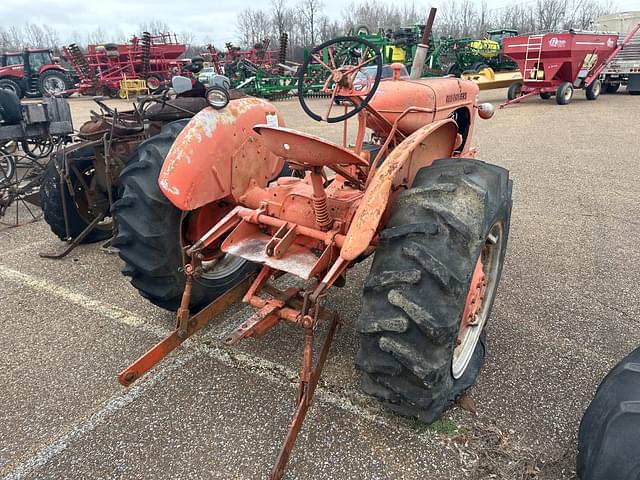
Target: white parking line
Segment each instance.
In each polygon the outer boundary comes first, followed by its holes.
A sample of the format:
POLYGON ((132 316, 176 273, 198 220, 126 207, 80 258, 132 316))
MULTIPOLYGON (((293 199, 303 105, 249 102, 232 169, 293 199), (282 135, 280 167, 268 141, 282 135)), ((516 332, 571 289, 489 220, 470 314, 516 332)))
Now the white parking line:
MULTIPOLYGON (((71 431, 13 469, 6 479, 20 479, 36 468, 43 465, 85 434, 90 432, 100 423, 128 405, 142 394, 148 387, 157 383, 199 354, 204 354, 224 365, 229 367, 246 369, 272 383, 289 387, 297 386, 298 372, 285 366, 251 354, 214 345, 200 343, 193 339, 180 348, 188 351, 179 355, 173 363, 163 368, 150 372, 148 380, 134 386, 124 393, 114 397, 101 409, 86 420, 73 427, 71 431)), ((40 278, 0 265, 0 278, 53 296, 110 319, 120 324, 125 325, 160 339, 169 333, 166 329, 148 322, 134 313, 116 306, 108 304, 40 278)), ((349 391, 349 396, 336 394, 319 383, 316 393, 317 398, 365 420, 382 426, 398 428, 398 425, 391 425, 386 418, 357 404, 368 401, 368 397, 358 392, 349 391)), ((417 434, 416 438, 424 438, 417 434)))
POLYGON ((101 408, 87 419, 74 425, 70 431, 42 449, 25 461, 19 464, 5 476, 3 480, 18 480, 24 478, 34 470, 44 465, 50 460, 68 448, 71 444, 90 432, 138 398, 148 389, 158 383, 194 358, 198 354, 191 352, 180 356, 173 362, 156 371, 154 375, 128 389, 125 393, 114 396, 101 408))

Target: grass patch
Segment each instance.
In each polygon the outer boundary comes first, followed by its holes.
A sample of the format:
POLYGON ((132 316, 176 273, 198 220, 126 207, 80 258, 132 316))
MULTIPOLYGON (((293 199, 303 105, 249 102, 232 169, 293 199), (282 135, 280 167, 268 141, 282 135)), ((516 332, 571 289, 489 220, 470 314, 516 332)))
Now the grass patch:
POLYGON ((428 424, 417 419, 412 419, 409 424, 413 430, 419 433, 431 432, 449 435, 458 435, 464 432, 454 421, 448 419, 439 419, 432 423, 428 424))

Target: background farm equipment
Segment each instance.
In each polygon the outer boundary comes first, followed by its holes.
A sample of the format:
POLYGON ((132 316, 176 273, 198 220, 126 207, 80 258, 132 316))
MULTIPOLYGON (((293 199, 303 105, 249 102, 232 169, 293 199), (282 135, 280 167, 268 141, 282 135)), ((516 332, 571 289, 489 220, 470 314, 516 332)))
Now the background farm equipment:
POLYGON ((72 87, 73 81, 71 74, 59 64, 59 59, 53 56, 52 51, 47 49, 27 49, 21 52, 3 53, 0 57, 0 89, 7 89, 12 91, 20 98, 25 96, 34 97, 45 95, 57 95, 72 87))
MULTIPOLYGON (((132 110, 123 112, 113 109, 97 98, 96 102, 102 113, 91 112, 91 120, 82 125, 78 133, 80 142, 56 152, 51 158, 42 179, 42 199, 41 204, 45 219, 53 231, 61 240, 70 241, 69 245, 60 253, 40 255, 50 258, 62 258, 80 243, 106 240, 112 237, 116 228, 111 218, 111 207, 118 198, 119 173, 131 160, 133 154, 143 141, 159 133, 164 124, 182 118, 189 118, 207 105, 206 99, 201 97, 172 98, 175 94, 166 87, 156 94, 140 98, 132 110)), ((181 78, 191 85, 191 80, 180 77, 173 78, 181 78)))
POLYGON ((40 217, 29 205, 39 205, 40 198, 39 194, 44 167, 43 161, 51 152, 70 140, 73 128, 69 106, 66 100, 51 97, 40 103, 20 104, 18 97, 12 92, 0 89, 0 218, 4 224, 18 225, 40 217))
POLYGON ((151 91, 158 89, 176 73, 180 72, 185 62, 177 59, 186 52, 186 46, 178 42, 177 37, 173 34, 166 34, 154 35, 144 32, 141 37, 134 36, 129 44, 117 44, 89 45, 84 53, 75 43, 64 48, 66 58, 72 65, 79 79, 79 84, 76 91, 82 94, 117 97, 120 91, 122 81, 129 80, 145 80, 151 91))
POLYGON ((572 31, 512 37, 504 40, 505 53, 517 62, 523 78, 522 84, 516 83, 511 86, 508 93, 508 102, 501 106, 517 103, 530 96, 538 95, 545 100, 554 95, 559 106, 571 102, 575 88, 584 89, 587 100, 595 100, 600 94, 602 85, 599 77, 608 64, 640 29, 640 24, 634 26, 624 40, 618 44, 618 34, 590 33, 572 31))
MULTIPOLYGON (((624 46, 611 60, 601 74, 602 93, 615 93, 621 85, 627 85, 628 94, 640 94, 640 30, 627 41, 624 46)), ((594 27, 600 31, 617 32, 622 36, 626 35, 633 29, 635 25, 640 24, 640 11, 626 12, 601 17, 594 22, 594 27)))
POLYGON ((363 389, 399 413, 432 422, 476 379, 485 355, 483 332, 496 292, 506 248, 511 208, 511 185, 507 170, 470 159, 476 153, 471 144, 476 113, 488 119, 494 111, 490 105, 476 105, 478 89, 473 83, 453 78, 402 80, 400 64, 380 90, 383 62, 381 51, 362 37, 342 37, 316 46, 300 70, 298 95, 302 108, 312 119, 332 123, 345 121, 343 146, 286 127, 275 106, 263 100, 244 97, 202 111, 189 122, 173 123, 137 149, 138 162, 122 172, 123 197, 113 207, 120 227, 115 242, 125 263, 123 271, 144 297, 163 308, 177 310, 175 331, 119 374, 120 383, 128 386, 239 297, 257 312, 224 337, 226 346, 262 335, 284 320, 304 329, 304 348, 295 414, 270 478, 280 479, 309 407, 334 335, 342 320, 328 308, 327 293, 330 286, 344 286, 350 267, 374 254, 371 271, 364 285, 363 310, 354 327, 361 335, 361 348, 355 363, 363 373, 363 389), (304 98, 305 68, 313 61, 322 65, 329 75, 321 90, 329 97, 321 110, 304 98), (347 145, 347 119, 359 118, 355 145, 347 145), (280 289, 270 282, 288 273, 299 279, 280 289), (314 340, 323 328, 326 333, 318 355, 314 340), (377 69, 373 76, 360 72, 371 65, 377 69), (296 176, 288 176, 285 161, 296 176), (369 141, 364 140, 368 128, 372 133, 369 141))

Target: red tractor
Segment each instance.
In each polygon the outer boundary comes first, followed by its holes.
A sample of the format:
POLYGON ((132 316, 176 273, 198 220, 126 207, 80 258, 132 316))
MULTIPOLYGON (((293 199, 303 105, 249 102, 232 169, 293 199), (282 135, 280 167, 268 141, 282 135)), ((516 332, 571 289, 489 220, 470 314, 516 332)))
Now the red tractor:
MULTIPOLYGON (((317 121, 346 122, 343 146, 287 127, 274 105, 264 100, 246 97, 233 100, 221 89, 210 89, 207 96, 211 105, 189 121, 175 122, 139 147, 136 160, 122 172, 123 195, 113 206, 119 228, 115 241, 133 285, 153 303, 177 312, 176 329, 119 375, 120 382, 128 386, 238 297, 257 310, 222 341, 231 346, 246 338, 261 336, 281 321, 295 323, 305 331, 297 408, 271 478, 280 478, 312 398, 337 327, 345 320, 353 323, 362 340, 355 365, 362 373, 362 389, 401 414, 432 422, 475 382, 485 358, 485 328, 498 287, 509 233, 512 183, 506 169, 476 160, 471 143, 476 114, 486 119, 494 113, 491 104, 477 104, 478 87, 472 82, 450 77, 413 80, 401 77, 402 65, 395 64, 392 78, 382 81, 382 58, 375 45, 359 37, 343 37, 318 45, 306 60, 320 63, 329 72, 323 91, 329 95, 321 112, 314 111, 318 101, 307 101, 299 88, 302 109, 317 121), (363 290, 363 304, 359 318, 341 319, 331 310, 330 288, 345 286, 352 266, 374 257, 363 290), (356 115, 358 126, 354 144, 347 144, 346 120, 356 115), (320 353, 314 352, 314 336, 326 331, 320 353), (368 78, 366 85, 354 89, 355 78, 368 78), (361 73, 367 66, 376 66, 375 75, 361 73), (286 285, 285 274, 298 278, 286 285)), ((306 63, 300 70, 299 84, 305 84, 306 63)))
POLYGON ((47 49, 27 49, 21 52, 13 52, 5 53, 0 56, 0 88, 11 90, 21 99, 25 96, 34 97, 45 95, 55 96, 72 87, 72 81, 67 71, 59 63, 59 58, 53 56, 52 51, 47 49))

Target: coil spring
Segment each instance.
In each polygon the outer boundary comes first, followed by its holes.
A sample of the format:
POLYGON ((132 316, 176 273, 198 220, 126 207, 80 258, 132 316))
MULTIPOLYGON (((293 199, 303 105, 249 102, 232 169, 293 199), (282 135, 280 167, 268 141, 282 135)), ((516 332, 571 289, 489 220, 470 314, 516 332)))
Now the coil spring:
POLYGON ((322 228, 327 228, 333 223, 329 215, 326 198, 319 198, 313 197, 313 207, 316 220, 317 224, 322 228))

